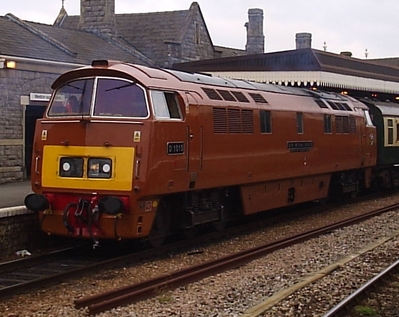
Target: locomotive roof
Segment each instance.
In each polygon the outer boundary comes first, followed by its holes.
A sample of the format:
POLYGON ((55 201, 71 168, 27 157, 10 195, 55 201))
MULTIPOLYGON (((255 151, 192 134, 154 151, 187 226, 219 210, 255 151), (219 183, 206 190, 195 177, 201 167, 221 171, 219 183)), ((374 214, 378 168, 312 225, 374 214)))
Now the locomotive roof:
POLYGON ((311 96, 318 98, 341 100, 345 99, 340 95, 332 92, 316 91, 301 88, 255 82, 238 79, 230 79, 218 77, 206 74, 189 72, 184 71, 160 68, 154 68, 136 64, 126 63, 117 61, 97 60, 92 62, 92 66, 80 68, 66 73, 62 75, 53 83, 52 88, 56 88, 64 82, 76 77, 77 74, 92 75, 108 75, 112 74, 115 76, 122 73, 126 79, 127 75, 147 86, 156 86, 165 88, 176 88, 175 84, 177 79, 180 83, 209 85, 230 88, 256 90, 265 92, 306 96, 311 96))
POLYGON ((218 94, 218 87, 222 87, 228 90, 234 89, 247 90, 253 90, 257 98, 263 99, 260 101, 255 99, 255 102, 260 102, 266 105, 278 105, 279 109, 286 107, 291 108, 290 102, 284 102, 271 97, 274 94, 282 94, 296 96, 312 97, 315 99, 323 99, 328 103, 328 107, 320 100, 319 107, 327 109, 349 111, 351 107, 347 102, 358 108, 366 107, 365 105, 346 96, 337 93, 320 91, 315 91, 303 88, 282 86, 278 85, 253 82, 243 80, 229 79, 198 73, 194 73, 168 69, 147 67, 142 65, 132 64, 117 61, 95 60, 90 67, 83 67, 66 73, 62 75, 53 83, 52 88, 55 89, 67 82, 79 77, 96 76, 109 76, 129 79, 137 82, 149 88, 172 90, 185 90, 190 91, 194 90, 193 85, 203 89, 210 99, 222 101, 225 98, 214 98, 213 94, 218 94), (273 94, 268 97, 271 103, 265 100, 263 96, 259 95, 261 91, 273 94))

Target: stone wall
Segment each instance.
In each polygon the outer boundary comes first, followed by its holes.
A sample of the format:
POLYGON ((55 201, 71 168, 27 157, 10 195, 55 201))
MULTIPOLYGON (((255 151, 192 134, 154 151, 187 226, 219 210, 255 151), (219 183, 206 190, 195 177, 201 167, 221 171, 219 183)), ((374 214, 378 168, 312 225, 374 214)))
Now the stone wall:
POLYGON ((5 257, 13 254, 17 251, 26 249, 29 250, 36 249, 38 245, 43 244, 47 237, 44 233, 40 231, 37 214, 32 213, 0 218, 0 257, 5 257))
POLYGON ((59 74, 46 73, 35 71, 29 71, 14 69, 0 69, 0 183, 14 182, 23 180, 25 175, 24 162, 24 145, 25 107, 21 105, 21 97, 25 96, 29 100, 30 92, 51 93, 51 84, 59 74))

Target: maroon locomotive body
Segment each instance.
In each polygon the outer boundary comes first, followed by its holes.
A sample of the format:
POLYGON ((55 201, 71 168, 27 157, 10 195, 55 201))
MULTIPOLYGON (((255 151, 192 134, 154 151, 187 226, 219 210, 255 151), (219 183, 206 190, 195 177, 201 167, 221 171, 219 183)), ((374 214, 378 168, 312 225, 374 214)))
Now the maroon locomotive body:
POLYGON ((155 245, 160 244, 165 236, 175 230, 189 231, 201 224, 211 223, 220 229, 228 219, 303 202, 356 193, 363 188, 370 186, 372 170, 376 163, 375 129, 368 114, 368 109, 363 103, 344 95, 226 79, 110 61, 94 61, 92 66, 71 71, 59 77, 53 85, 54 92, 44 118, 37 121, 32 167, 32 189, 36 193, 26 198, 26 205, 40 214, 42 230, 52 234, 98 239, 121 239, 148 238, 155 245), (79 102, 72 108, 70 98, 75 97, 79 102))

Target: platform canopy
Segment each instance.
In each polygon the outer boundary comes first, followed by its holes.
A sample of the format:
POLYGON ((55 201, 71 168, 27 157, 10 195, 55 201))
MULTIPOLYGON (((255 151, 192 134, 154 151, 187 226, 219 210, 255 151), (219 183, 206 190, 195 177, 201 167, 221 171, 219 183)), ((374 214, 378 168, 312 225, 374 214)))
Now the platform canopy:
POLYGON ((186 71, 207 73, 217 77, 231 78, 293 86, 306 86, 320 88, 328 88, 347 89, 380 93, 399 94, 399 68, 384 64, 375 60, 371 61, 354 58, 345 54, 337 54, 308 48, 287 51, 207 60, 175 64, 174 68, 186 71))

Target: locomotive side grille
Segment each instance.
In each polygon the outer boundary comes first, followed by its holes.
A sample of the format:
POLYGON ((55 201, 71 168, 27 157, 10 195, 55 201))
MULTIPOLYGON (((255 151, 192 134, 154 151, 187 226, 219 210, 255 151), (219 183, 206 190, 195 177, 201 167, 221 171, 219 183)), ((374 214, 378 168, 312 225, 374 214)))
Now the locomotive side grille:
POLYGON ((231 92, 239 102, 244 102, 248 103, 249 101, 246 97, 242 92, 233 91, 231 92))
POLYGON ((345 134, 349 134, 350 130, 349 123, 349 117, 345 116, 343 116, 343 131, 345 134))
POLYGON ((253 100, 257 103, 268 103, 266 99, 260 94, 253 93, 249 93, 249 94, 253 100))
POLYGON ((343 123, 342 116, 337 116, 335 117, 336 125, 336 133, 343 133, 343 123))
POLYGON ((354 117, 349 117, 349 121, 350 133, 352 134, 356 134, 356 118, 354 117))
POLYGON ((242 110, 241 116, 242 120, 242 132, 248 134, 253 134, 254 132, 253 110, 242 110))
POLYGON ((223 100, 221 96, 220 96, 216 90, 210 88, 206 88, 202 87, 202 89, 207 95, 210 99, 215 100, 223 100))
POLYGON ((228 109, 228 127, 229 133, 241 133, 241 125, 240 110, 238 109, 228 109))
POLYGON ((226 109, 222 108, 213 108, 213 117, 214 133, 216 134, 227 133, 227 113, 226 109))
POLYGON ((224 100, 228 101, 232 101, 236 102, 236 99, 234 97, 229 91, 225 90, 217 90, 217 92, 221 95, 224 100))

